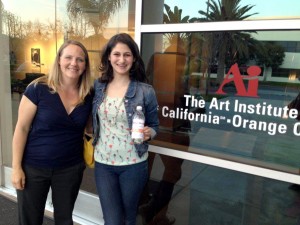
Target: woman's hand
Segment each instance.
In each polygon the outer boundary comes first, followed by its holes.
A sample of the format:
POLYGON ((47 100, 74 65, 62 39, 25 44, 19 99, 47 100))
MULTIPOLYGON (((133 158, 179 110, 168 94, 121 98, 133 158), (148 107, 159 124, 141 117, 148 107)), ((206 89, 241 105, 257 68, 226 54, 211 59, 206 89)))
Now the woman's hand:
POLYGON ((148 141, 151 140, 151 128, 150 128, 147 126, 145 126, 143 131, 144 135, 144 141, 148 141))
POLYGON ((22 168, 18 168, 20 169, 13 169, 12 173, 12 177, 11 180, 14 188, 19 190, 23 190, 25 186, 25 176, 24 172, 22 168))

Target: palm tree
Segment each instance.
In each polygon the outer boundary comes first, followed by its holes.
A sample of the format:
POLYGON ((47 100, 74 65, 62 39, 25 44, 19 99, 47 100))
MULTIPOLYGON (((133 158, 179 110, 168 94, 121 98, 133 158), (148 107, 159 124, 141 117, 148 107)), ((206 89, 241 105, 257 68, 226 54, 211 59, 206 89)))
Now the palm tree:
MULTIPOLYGON (((164 35, 166 38, 168 42, 169 46, 166 50, 166 51, 177 52, 182 53, 187 55, 187 61, 186 63, 185 74, 189 74, 190 66, 191 51, 192 41, 192 34, 190 33, 165 33, 164 35)), ((182 9, 180 9, 176 6, 174 6, 173 12, 168 4, 164 4, 165 12, 163 18, 163 23, 169 24, 182 23, 187 23, 195 21, 196 18, 191 18, 190 20, 190 16, 182 16, 182 9)), ((196 39, 195 37, 199 37, 197 35, 193 38, 196 39)))
POLYGON ((283 47, 275 42, 265 42, 263 43, 262 43, 264 47, 263 50, 264 50, 261 54, 257 54, 256 56, 259 63, 266 66, 266 67, 270 67, 273 69, 278 69, 280 65, 282 65, 283 62, 285 57, 285 51, 283 47))
POLYGON ((100 33, 101 29, 108 23, 111 15, 112 15, 128 1, 129 0, 115 0, 111 1, 111 0, 107 1, 99 0, 68 0, 67 5, 67 10, 71 16, 72 17, 76 18, 80 16, 83 16, 94 29, 96 35, 100 33))
MULTIPOLYGON (((219 84, 223 81, 226 61, 225 60, 229 55, 232 60, 236 60, 235 58, 240 55, 244 55, 245 56, 249 55, 250 46, 256 47, 255 46, 258 42, 249 35, 250 31, 246 32, 238 31, 226 31, 224 32, 217 32, 213 34, 213 48, 217 48, 216 51, 211 51, 212 53, 216 52, 216 55, 212 55, 211 58, 212 59, 216 57, 218 69, 217 70, 217 84, 219 84)), ((243 20, 258 13, 246 14, 255 6, 251 5, 247 5, 242 7, 240 5, 241 0, 212 0, 207 2, 207 11, 198 10, 199 14, 203 15, 205 17, 199 19, 202 21, 232 21, 243 20)))
MULTIPOLYGON (((176 6, 175 5, 173 12, 171 9, 167 4, 164 4, 164 6, 166 13, 164 13, 163 19, 163 23, 169 24, 180 23, 188 23, 189 21, 189 16, 186 16, 182 18, 182 9, 180 9, 176 6)), ((171 45, 175 43, 179 45, 180 46, 182 46, 188 37, 188 34, 184 33, 166 33, 165 36, 171 45)))

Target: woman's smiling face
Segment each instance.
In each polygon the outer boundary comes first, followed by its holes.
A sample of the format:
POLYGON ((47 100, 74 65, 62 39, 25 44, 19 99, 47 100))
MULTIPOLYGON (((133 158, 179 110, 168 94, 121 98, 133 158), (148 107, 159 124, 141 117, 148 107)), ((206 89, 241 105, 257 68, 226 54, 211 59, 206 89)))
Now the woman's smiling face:
POLYGON ((134 60, 133 54, 132 53, 129 47, 125 44, 121 43, 117 43, 115 47, 112 50, 109 56, 109 59, 111 63, 114 73, 114 75, 128 75, 129 77, 129 72, 133 64, 134 60))
POLYGON ((61 69, 63 77, 75 79, 78 79, 82 74, 86 68, 86 65, 85 54, 82 49, 79 46, 71 44, 64 48, 63 50, 59 60, 60 69, 61 69))

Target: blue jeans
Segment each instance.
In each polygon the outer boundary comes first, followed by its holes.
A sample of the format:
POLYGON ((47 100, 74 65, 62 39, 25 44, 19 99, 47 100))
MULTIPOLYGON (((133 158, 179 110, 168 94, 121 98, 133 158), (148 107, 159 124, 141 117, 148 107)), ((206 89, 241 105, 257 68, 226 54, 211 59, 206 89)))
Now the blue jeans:
POLYGON ((97 189, 99 196, 105 223, 105 225, 136 225, 136 220, 138 205, 140 197, 148 178, 148 160, 137 164, 122 166, 115 166, 102 164, 96 162, 95 167, 95 177, 97 189))

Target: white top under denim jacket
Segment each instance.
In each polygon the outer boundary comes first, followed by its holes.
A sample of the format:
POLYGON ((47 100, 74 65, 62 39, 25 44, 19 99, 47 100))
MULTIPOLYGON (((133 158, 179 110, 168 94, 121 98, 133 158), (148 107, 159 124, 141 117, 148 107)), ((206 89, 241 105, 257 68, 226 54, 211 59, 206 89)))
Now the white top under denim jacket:
MULTIPOLYGON (((126 93, 124 97, 124 102, 127 120, 128 122, 130 136, 131 135, 132 123, 132 117, 137 105, 141 105, 145 116, 145 126, 152 128, 152 133, 151 138, 155 138, 154 137, 158 131, 159 124, 158 113, 158 105, 155 92, 152 86, 148 84, 131 80, 128 88, 126 93)), ((93 144, 95 147, 99 139, 100 133, 100 120, 98 116, 98 110, 101 103, 103 103, 105 96, 106 83, 100 83, 98 79, 94 83, 94 89, 95 93, 93 101, 93 108, 92 112, 93 122, 93 135, 94 139, 93 144)), ((140 144, 134 144, 136 151, 141 158, 148 149, 148 142, 144 142, 140 144)))
POLYGON ((98 109, 98 118, 100 118, 100 133, 98 141, 95 146, 95 161, 103 164, 112 165, 129 165, 141 162, 147 160, 148 152, 144 153, 141 157, 139 157, 133 142, 130 135, 128 123, 125 109, 124 100, 123 98, 113 97, 106 96, 104 100, 98 109))

